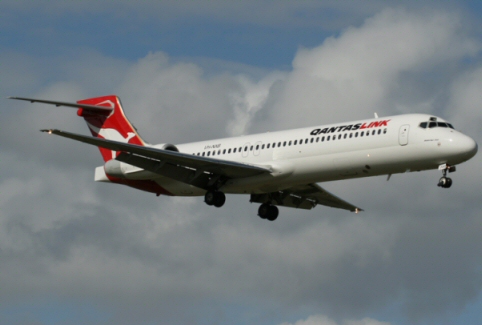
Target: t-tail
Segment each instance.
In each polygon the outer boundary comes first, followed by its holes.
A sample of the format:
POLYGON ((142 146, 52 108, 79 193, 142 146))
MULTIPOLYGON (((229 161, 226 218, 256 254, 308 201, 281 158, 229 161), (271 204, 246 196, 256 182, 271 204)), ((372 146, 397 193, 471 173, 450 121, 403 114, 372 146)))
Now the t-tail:
MULTIPOLYGON (((77 101, 78 104, 85 105, 100 106, 114 109, 110 111, 90 110, 87 108, 80 107, 77 112, 78 115, 84 118, 93 136, 100 138, 144 146, 146 144, 139 135, 134 127, 125 116, 120 100, 117 96, 112 95, 86 99, 77 101)), ((105 162, 110 160, 116 158, 116 151, 111 150, 99 147, 99 149, 105 162)))

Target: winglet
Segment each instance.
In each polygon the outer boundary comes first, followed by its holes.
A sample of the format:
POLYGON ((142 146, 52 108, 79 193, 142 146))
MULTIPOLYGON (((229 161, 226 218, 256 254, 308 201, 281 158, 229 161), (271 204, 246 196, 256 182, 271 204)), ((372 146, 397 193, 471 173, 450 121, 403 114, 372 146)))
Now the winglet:
POLYGON ((44 132, 49 134, 52 134, 54 130, 50 129, 44 129, 39 131, 44 132))

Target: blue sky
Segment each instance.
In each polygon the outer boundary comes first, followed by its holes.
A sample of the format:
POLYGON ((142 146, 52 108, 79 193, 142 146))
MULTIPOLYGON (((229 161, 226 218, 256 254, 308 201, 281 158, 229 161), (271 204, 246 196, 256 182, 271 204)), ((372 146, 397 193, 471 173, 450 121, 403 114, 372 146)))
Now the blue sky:
POLYGON ((434 185, 440 176, 436 171, 393 176, 389 183, 380 178, 328 183, 322 186, 367 211, 356 216, 322 206, 308 212, 283 209, 276 223, 262 223, 246 196, 228 196, 227 206, 213 212, 198 198, 159 198, 124 187, 93 183, 93 168, 103 164, 95 148, 41 135, 38 129, 53 127, 86 134, 86 127, 71 110, 9 101, 8 95, 73 101, 113 93, 121 97, 127 114, 148 141, 176 143, 370 117, 413 112, 441 115, 481 143, 482 36, 480 30, 481 6, 479 1, 372 1, 241 1, 110 2, 0 1, 0 114, 0 192, 0 324, 261 324, 334 325, 477 324, 482 310, 480 167, 478 156, 458 168, 453 189, 443 192, 434 185))

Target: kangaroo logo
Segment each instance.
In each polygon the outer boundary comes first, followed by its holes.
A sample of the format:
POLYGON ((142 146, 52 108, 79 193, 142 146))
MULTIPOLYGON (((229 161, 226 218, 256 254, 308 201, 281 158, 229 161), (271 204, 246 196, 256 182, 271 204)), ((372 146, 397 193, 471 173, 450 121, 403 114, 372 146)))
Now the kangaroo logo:
MULTIPOLYGON (((127 133, 127 137, 123 137, 122 134, 115 129, 109 128, 98 128, 89 123, 87 123, 92 132, 104 138, 104 139, 116 141, 124 143, 128 143, 130 139, 132 139, 136 134, 133 132, 129 132, 127 133)), ((116 156, 116 151, 111 150, 112 154, 112 158, 113 160, 116 156)))

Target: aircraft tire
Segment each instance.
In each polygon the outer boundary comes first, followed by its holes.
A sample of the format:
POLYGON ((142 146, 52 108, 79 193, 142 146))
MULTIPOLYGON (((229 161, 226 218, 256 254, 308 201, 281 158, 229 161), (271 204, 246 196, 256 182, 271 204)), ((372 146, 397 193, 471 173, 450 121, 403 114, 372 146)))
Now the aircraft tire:
POLYGON ((213 205, 218 208, 222 207, 224 204, 226 200, 226 197, 224 193, 222 192, 216 191, 215 194, 214 203, 213 205))
POLYGON ((267 218, 269 214, 269 210, 270 206, 268 203, 264 203, 262 204, 261 204, 258 210, 258 216, 262 219, 267 219, 267 218))
POLYGON ((268 210, 268 214, 267 218, 269 221, 273 221, 276 220, 279 214, 279 211, 277 207, 273 205, 270 205, 268 210))
POLYGON ((210 206, 214 205, 216 199, 216 195, 214 191, 207 191, 205 194, 205 200, 204 200, 206 204, 210 206))

